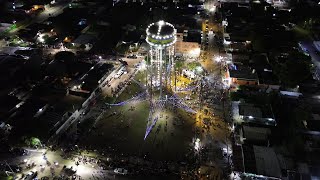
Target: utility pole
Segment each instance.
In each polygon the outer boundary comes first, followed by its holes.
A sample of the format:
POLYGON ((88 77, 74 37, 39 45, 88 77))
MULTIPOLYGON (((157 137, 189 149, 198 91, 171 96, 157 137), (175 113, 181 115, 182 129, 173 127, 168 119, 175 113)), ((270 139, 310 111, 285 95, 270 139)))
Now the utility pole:
POLYGON ((203 77, 204 79, 203 75, 202 73, 200 80, 200 86, 199 101, 199 109, 201 113, 203 106, 203 96, 202 98, 203 94, 202 95, 203 91, 203 77))
POLYGON ((177 72, 175 67, 175 78, 174 76, 175 80, 174 79, 175 83, 174 81, 175 85, 175 92, 177 90, 176 87, 177 79, 176 75, 177 77, 177 72))

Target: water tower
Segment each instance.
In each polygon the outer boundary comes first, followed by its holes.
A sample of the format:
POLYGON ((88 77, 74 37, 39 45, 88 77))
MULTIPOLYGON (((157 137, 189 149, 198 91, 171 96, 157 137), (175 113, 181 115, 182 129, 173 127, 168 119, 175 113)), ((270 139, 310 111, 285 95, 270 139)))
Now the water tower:
POLYGON ((174 50, 174 44, 176 41, 176 30, 173 25, 167 22, 161 20, 151 24, 147 27, 146 32, 146 41, 150 46, 149 54, 147 61, 148 66, 147 67, 148 71, 147 80, 150 94, 152 100, 153 92, 158 90, 160 94, 159 99, 163 98, 162 97, 163 89, 171 89, 171 72, 173 68, 174 50))

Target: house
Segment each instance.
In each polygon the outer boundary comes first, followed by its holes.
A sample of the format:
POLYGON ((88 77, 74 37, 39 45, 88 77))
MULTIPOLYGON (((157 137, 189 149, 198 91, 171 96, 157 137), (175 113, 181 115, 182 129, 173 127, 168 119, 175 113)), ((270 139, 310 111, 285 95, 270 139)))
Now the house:
POLYGON ((237 101, 233 101, 232 104, 232 113, 234 124, 244 124, 242 123, 248 124, 252 124, 260 126, 276 126, 277 123, 276 123, 271 106, 270 105, 262 104, 264 105, 248 103, 237 101))
POLYGON ((256 69, 251 69, 250 67, 241 65, 239 63, 238 65, 234 64, 235 65, 229 66, 227 74, 227 79, 229 75, 229 77, 232 83, 236 85, 258 85, 259 83, 258 75, 257 74, 255 70, 256 69))
POLYGON ((239 137, 239 142, 242 144, 246 143, 247 144, 264 145, 268 145, 269 141, 269 136, 271 135, 271 131, 269 128, 263 127, 257 127, 245 125, 243 125, 240 130, 239 137))
POLYGON ((245 177, 258 178, 258 177, 266 179, 282 179, 282 174, 281 169, 277 155, 274 150, 273 148, 253 145, 254 146, 245 146, 242 146, 243 164, 242 163, 244 171, 243 174, 245 177))
POLYGON ((87 49, 91 49, 93 45, 92 44, 97 40, 96 36, 89 34, 82 34, 76 38, 72 43, 73 46, 78 47, 84 46, 87 49))
POLYGON ((254 68, 257 72, 258 77, 259 81, 259 86, 262 88, 266 89, 267 93, 268 92, 272 90, 279 90, 280 86, 280 84, 279 80, 276 75, 275 75, 271 66, 269 63, 268 59, 266 54, 254 54, 249 61, 250 67, 254 68))

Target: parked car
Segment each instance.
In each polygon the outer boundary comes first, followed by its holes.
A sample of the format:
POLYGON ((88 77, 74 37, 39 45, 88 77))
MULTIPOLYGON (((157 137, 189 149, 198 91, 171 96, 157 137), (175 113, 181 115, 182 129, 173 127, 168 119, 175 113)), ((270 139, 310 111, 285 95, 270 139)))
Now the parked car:
POLYGON ((127 56, 127 58, 133 59, 137 59, 137 56, 135 55, 129 55, 131 56, 127 56))
POLYGON ((127 175, 128 174, 128 170, 127 170, 123 168, 116 168, 115 170, 114 168, 114 173, 123 175, 127 175))
POLYGON ((27 180, 32 180, 36 178, 37 176, 37 171, 30 171, 25 177, 24 179, 27 180))
POLYGON ((118 72, 114 77, 115 78, 117 78, 115 79, 122 77, 120 76, 124 74, 124 70, 123 72, 122 70, 118 72))

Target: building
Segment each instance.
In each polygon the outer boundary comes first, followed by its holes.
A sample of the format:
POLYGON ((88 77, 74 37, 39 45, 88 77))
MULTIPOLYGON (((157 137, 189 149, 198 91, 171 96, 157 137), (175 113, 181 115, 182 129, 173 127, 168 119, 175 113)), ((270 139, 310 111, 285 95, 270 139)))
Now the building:
POLYGON ((247 52, 251 51, 251 43, 250 41, 247 41, 243 42, 232 42, 228 43, 228 41, 225 45, 225 47, 226 51, 231 52, 247 52))
POLYGON ((251 69, 250 67, 241 65, 239 64, 234 64, 230 66, 229 67, 227 73, 227 78, 230 78, 231 83, 235 85, 258 85, 259 83, 258 75, 257 74, 255 70, 256 69, 251 69))
POLYGON ((232 114, 234 122, 234 124, 240 124, 244 123, 249 124, 253 124, 263 126, 276 126, 276 122, 273 114, 271 106, 263 104, 263 105, 258 104, 254 104, 237 101, 233 101, 232 104, 232 114))
POLYGON ((288 9, 289 7, 289 0, 267 0, 266 2, 270 4, 274 7, 281 10, 284 9, 288 9))
POLYGON ((255 146, 243 145, 245 146, 240 146, 242 152, 240 153, 235 153, 243 157, 239 158, 242 159, 242 163, 236 164, 235 165, 235 169, 240 169, 244 171, 242 171, 243 179, 257 179, 255 178, 262 179, 282 179, 282 175, 281 168, 277 155, 274 150, 273 148, 260 146, 255 146), (236 167, 239 166, 241 167, 236 167))
POLYGON ((266 91, 266 92, 270 92, 273 90, 279 90, 280 86, 280 82, 273 72, 273 71, 266 57, 266 55, 262 54, 254 54, 251 58, 248 53, 234 53, 228 55, 232 57, 232 62, 228 66, 226 74, 226 79, 230 80, 230 84, 235 86, 244 85, 254 85, 266 91))
POLYGON ((97 37, 91 34, 82 34, 76 38, 72 43, 73 46, 78 47, 78 48, 82 46, 85 47, 86 50, 90 50, 93 46, 94 42, 95 42, 97 41, 97 37))
POLYGON ((255 127, 251 126, 243 125, 240 130, 239 133, 239 140, 238 142, 242 144, 247 144, 264 145, 268 145, 269 141, 269 136, 271 135, 271 131, 269 128, 261 127, 255 127))
POLYGON ((275 75, 271 66, 269 63, 269 61, 266 54, 254 54, 249 61, 251 67, 255 69, 257 73, 259 81, 259 87, 263 89, 266 89, 267 92, 269 92, 273 90, 279 90, 280 86, 280 84, 279 80, 276 75, 275 75))
POLYGON ((198 38, 196 34, 187 33, 189 32, 187 30, 183 32, 185 33, 177 33, 177 41, 175 45, 175 54, 179 56, 181 56, 193 58, 198 58, 200 55, 200 43, 198 38))

